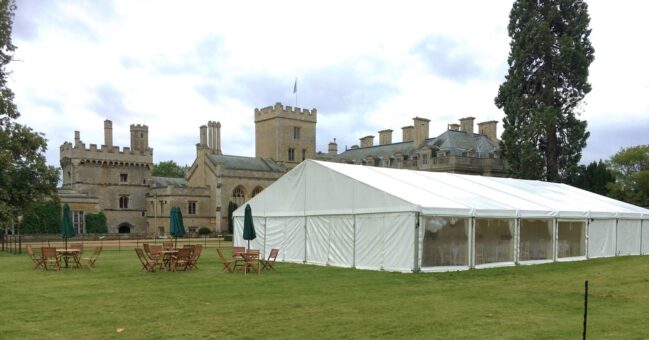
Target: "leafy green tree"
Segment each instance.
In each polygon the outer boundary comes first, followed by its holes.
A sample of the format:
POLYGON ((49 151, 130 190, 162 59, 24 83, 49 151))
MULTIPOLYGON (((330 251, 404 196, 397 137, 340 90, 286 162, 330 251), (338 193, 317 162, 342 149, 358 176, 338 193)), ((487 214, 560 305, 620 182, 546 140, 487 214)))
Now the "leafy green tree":
POLYGON ((590 34, 588 8, 584 0, 516 0, 510 13, 508 32, 511 39, 508 61, 509 69, 504 82, 500 86, 495 102, 497 107, 504 110, 505 115, 501 146, 503 158, 507 161, 509 174, 513 177, 544 180, 557 182, 567 178, 576 169, 589 134, 586 130, 587 122, 577 119, 582 99, 592 90, 588 80, 588 67, 594 59, 594 50, 589 39, 590 34))
POLYGON ((618 199, 634 204, 642 206, 649 206, 649 145, 641 145, 627 148, 623 148, 611 158, 608 164, 614 173, 616 178, 615 183, 611 183, 608 187, 610 191, 609 196, 618 199))
POLYGON ((608 184, 615 182, 615 177, 612 171, 609 170, 607 164, 601 160, 597 162, 594 161, 587 165, 579 165, 576 170, 571 172, 571 176, 566 179, 566 183, 577 187, 586 190, 605 196, 609 194, 608 184))
POLYGON ((10 226, 24 211, 33 201, 44 201, 54 195, 58 179, 58 170, 46 164, 44 153, 47 147, 46 140, 42 134, 35 132, 30 128, 14 122, 20 115, 17 106, 13 103, 14 95, 11 89, 7 87, 7 66, 11 61, 16 47, 12 44, 11 35, 14 13, 16 7, 13 0, 0 0, 0 228, 10 226))
POLYGON ((184 169, 178 165, 173 161, 163 161, 154 166, 152 173, 153 176, 164 177, 184 178, 184 169))
POLYGON ((85 214, 86 232, 89 233, 107 233, 108 231, 105 214, 102 212, 95 214, 85 214))
POLYGON ((20 224, 20 229, 21 233, 30 234, 34 233, 53 234, 57 234, 60 228, 62 211, 60 203, 58 200, 50 200, 43 202, 31 202, 22 213, 23 218, 20 224))

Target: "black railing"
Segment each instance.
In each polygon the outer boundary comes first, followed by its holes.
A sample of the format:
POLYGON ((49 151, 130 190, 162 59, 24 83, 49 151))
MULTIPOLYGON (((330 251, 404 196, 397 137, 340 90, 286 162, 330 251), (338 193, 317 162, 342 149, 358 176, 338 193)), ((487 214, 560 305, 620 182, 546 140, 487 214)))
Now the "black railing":
MULTIPOLYGON (((130 233, 128 234, 79 234, 67 240, 68 246, 72 243, 79 243, 85 247, 92 247, 101 246, 105 249, 120 250, 130 250, 136 247, 142 247, 144 243, 157 244, 161 244, 165 241, 176 241, 172 236, 154 236, 143 234, 138 234, 130 233)), ((59 247, 63 247, 65 243, 60 234, 41 234, 9 235, 2 233, 0 236, 0 250, 6 252, 13 254, 22 254, 22 249, 25 244, 30 244, 34 247, 52 246, 59 247)), ((177 244, 201 244, 207 248, 212 248, 230 245, 230 241, 224 241, 228 235, 223 236, 222 234, 213 233, 205 235, 188 235, 177 239, 177 244)))

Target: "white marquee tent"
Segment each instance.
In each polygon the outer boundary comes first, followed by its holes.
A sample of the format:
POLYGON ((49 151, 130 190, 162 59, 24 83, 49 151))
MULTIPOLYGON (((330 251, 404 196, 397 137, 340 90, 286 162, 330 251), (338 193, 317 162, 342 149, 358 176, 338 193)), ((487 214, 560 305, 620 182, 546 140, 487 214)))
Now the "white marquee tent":
MULTIPOLYGON (((279 261, 405 272, 450 270, 574 260, 608 256, 649 254, 649 210, 562 184, 525 180, 382 168, 306 160, 248 202, 252 209, 257 238, 251 242, 251 248, 259 249, 267 257, 272 248, 279 248, 279 261)), ((246 244, 242 238, 244 206, 234 212, 234 245, 241 246, 246 244)))

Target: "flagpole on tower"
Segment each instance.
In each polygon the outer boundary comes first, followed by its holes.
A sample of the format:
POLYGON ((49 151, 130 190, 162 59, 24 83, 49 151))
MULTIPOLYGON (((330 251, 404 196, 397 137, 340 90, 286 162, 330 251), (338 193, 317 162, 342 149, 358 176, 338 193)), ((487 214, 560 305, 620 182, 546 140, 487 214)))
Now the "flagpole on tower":
POLYGON ((295 105, 296 109, 298 107, 298 103, 297 88, 297 76, 295 79, 293 92, 295 95, 295 105))

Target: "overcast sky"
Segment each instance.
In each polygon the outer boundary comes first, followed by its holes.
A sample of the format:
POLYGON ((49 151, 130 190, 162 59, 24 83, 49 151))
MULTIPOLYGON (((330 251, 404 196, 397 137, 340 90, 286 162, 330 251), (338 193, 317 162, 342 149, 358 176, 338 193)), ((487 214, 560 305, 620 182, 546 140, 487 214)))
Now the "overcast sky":
MULTIPOLYGON (((327 144, 336 137, 339 151, 358 143, 358 138, 393 128, 393 141, 401 141, 401 127, 412 124, 413 116, 430 118, 431 137, 443 132, 447 125, 469 115, 478 121, 499 120, 498 130, 501 134, 503 113, 494 106, 494 98, 507 70, 509 40, 506 30, 512 1, 326 1, 321 2, 303 1, 62 1, 18 0, 12 40, 17 47, 9 85, 14 91, 22 122, 47 136, 49 148, 47 155, 49 164, 59 166, 59 146, 65 141, 74 141, 74 130, 79 130, 84 143, 103 145, 103 120, 113 120, 114 145, 129 146, 129 124, 149 125, 149 145, 154 148, 154 162, 173 160, 182 165, 193 163, 200 126, 211 120, 222 122, 222 149, 225 154, 255 156, 253 110, 281 102, 295 107, 294 82, 297 77, 298 107, 318 108, 317 151, 327 152, 327 144)), ((649 72, 647 68, 646 23, 649 1, 588 1, 595 57, 590 69, 591 94, 587 94, 581 118, 587 120, 591 134, 582 162, 608 158, 622 147, 649 143, 649 72)))

